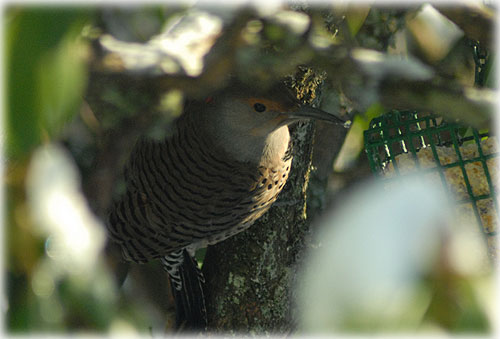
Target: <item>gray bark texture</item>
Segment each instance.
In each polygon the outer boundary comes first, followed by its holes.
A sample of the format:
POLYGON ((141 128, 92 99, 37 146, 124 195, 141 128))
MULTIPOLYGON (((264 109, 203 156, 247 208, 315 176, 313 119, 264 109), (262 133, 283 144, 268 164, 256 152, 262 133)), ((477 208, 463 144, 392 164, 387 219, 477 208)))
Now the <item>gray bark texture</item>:
POLYGON ((306 193, 310 170, 314 129, 313 123, 305 123, 296 127, 292 135, 295 141, 291 174, 283 191, 277 201, 266 214, 247 230, 219 244, 208 248, 203 270, 206 278, 206 298, 209 327, 212 331, 229 331, 263 333, 285 332, 293 329, 292 312, 292 288, 297 258, 303 247, 305 235, 310 231, 306 213, 306 193))

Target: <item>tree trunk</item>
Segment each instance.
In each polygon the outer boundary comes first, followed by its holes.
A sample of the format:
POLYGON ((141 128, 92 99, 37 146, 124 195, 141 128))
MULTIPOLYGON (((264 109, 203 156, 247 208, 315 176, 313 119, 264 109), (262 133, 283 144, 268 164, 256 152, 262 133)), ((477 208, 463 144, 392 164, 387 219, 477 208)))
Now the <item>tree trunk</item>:
POLYGON ((306 190, 309 179, 314 131, 314 123, 301 123, 293 128, 292 137, 294 141, 292 169, 288 181, 276 202, 266 214, 247 230, 223 242, 208 248, 203 269, 206 279, 206 298, 209 327, 210 331, 229 331, 261 333, 288 332, 293 328, 291 305, 291 294, 297 260, 303 246, 305 235, 310 231, 306 213, 306 190))

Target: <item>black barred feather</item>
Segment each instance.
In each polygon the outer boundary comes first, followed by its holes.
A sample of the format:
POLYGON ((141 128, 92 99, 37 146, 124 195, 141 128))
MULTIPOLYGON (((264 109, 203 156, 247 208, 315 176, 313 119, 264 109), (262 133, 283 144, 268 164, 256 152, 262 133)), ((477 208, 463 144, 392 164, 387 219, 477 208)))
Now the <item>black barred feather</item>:
POLYGON ((286 182, 291 162, 290 155, 276 168, 252 167, 245 163, 226 163, 223 151, 212 147, 202 147, 208 142, 200 139, 202 134, 196 132, 196 126, 188 115, 179 121, 178 133, 173 137, 162 142, 145 139, 140 140, 132 153, 127 170, 128 180, 127 190, 121 200, 116 203, 109 217, 110 236, 120 244, 126 259, 137 262, 161 258, 169 253, 199 242, 201 247, 218 242, 247 228, 266 211, 274 201, 286 182))

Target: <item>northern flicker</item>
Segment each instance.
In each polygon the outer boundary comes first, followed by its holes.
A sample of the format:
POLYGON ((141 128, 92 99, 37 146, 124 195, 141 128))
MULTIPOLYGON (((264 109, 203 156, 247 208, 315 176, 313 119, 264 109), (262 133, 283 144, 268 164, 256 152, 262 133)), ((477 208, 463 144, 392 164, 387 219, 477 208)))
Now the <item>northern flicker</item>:
MULTIPOLYGON (((187 277, 182 270, 183 264, 196 265, 187 253, 193 256, 195 249, 219 242, 247 228, 266 212, 275 200, 287 181, 292 159, 289 147, 290 139, 288 125, 301 119, 318 119, 344 125, 342 120, 321 110, 301 105, 286 90, 270 90, 263 95, 236 87, 203 101, 186 106, 184 114, 178 119, 174 134, 161 142, 141 138, 132 152, 125 170, 127 191, 114 206, 109 217, 108 227, 111 238, 120 244, 125 260, 141 263, 160 258, 169 275, 174 292, 180 293, 187 286, 186 279, 197 280, 191 275, 187 277)), ((190 313, 193 306, 189 300, 184 302, 185 313, 190 313)), ((203 313, 193 317, 204 318, 203 313)), ((198 279, 203 281, 200 271, 198 279)))

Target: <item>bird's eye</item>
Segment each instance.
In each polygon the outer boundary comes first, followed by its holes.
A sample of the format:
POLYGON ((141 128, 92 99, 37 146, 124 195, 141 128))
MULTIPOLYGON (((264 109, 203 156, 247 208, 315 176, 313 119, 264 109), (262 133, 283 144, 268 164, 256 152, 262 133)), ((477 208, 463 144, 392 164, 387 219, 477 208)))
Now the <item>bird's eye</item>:
POLYGON ((260 103, 255 103, 254 106, 255 111, 260 112, 264 112, 266 110, 266 106, 264 104, 260 103))

